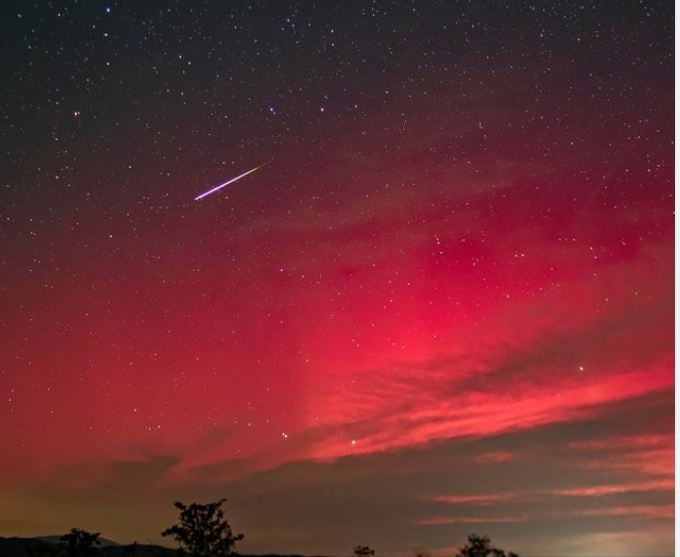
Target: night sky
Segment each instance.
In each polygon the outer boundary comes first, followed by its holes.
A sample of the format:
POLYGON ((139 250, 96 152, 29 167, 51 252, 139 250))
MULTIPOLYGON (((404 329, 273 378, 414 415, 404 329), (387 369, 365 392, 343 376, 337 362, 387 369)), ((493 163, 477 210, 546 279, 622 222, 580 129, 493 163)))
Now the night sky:
POLYGON ((246 534, 239 551, 347 555, 360 542, 376 547, 378 555, 451 554, 470 531, 489 535, 496 544, 524 555, 660 555, 673 553, 673 299, 673 3, 661 2, 394 2, 156 1, 2 2, 0 179, 0 535, 44 535, 80 526, 120 541, 156 541, 175 516, 172 500, 207 501, 228 497, 227 514, 235 530, 246 534), (197 202, 197 195, 262 164, 260 169, 197 202))

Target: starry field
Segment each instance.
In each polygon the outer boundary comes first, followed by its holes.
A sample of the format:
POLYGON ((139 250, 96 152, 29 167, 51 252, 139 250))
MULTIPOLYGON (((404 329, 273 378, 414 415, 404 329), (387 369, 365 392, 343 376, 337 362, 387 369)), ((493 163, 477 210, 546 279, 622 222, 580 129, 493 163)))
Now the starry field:
POLYGON ((228 498, 230 522, 247 536, 238 548, 248 552, 347 554, 356 543, 371 543, 381 555, 405 555, 422 549, 445 556, 472 530, 526 555, 671 555, 674 541, 673 2, 333 1, 90 1, 38 2, 10 0, 1 4, 0 178, 0 533, 36 536, 82 525, 119 541, 160 541, 159 532, 173 517, 170 501, 228 498), (258 166, 257 170, 199 200, 195 197, 258 166))

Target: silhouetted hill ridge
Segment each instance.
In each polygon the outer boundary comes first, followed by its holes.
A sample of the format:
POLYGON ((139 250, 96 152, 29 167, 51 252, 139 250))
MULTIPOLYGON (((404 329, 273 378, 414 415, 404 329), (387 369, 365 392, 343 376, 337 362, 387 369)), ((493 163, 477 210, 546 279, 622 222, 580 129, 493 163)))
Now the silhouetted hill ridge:
MULTIPOLYGON (((49 550, 54 548, 54 545, 60 541, 58 536, 43 536, 30 538, 10 537, 0 537, 0 557, 38 557, 49 555, 49 550)), ((178 550, 151 544, 122 544, 101 537, 102 545, 95 550, 95 555, 102 557, 152 557, 175 557, 179 555, 178 550)), ((234 553, 234 557, 325 557, 323 556, 305 556, 298 554, 266 554, 254 555, 234 553)))

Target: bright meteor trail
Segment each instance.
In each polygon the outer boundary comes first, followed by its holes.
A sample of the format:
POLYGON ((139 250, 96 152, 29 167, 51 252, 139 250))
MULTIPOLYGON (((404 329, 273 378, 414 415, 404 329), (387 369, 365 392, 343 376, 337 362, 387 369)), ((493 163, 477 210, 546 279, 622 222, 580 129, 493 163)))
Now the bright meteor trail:
POLYGON ((195 197, 195 202, 211 194, 232 183, 237 181, 242 178, 260 169, 264 165, 260 165, 243 173, 231 179, 226 182, 219 185, 195 197))

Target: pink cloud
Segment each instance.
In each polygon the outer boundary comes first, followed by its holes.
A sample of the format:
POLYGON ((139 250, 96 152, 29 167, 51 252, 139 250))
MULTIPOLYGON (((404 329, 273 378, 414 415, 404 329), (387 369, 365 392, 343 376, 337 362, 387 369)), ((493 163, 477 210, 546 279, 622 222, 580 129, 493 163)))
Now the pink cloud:
POLYGON ((516 516, 483 517, 467 516, 460 517, 440 516, 436 516, 425 518, 416 522, 417 525, 424 526, 431 526, 453 524, 472 524, 517 523, 527 521, 527 517, 522 515, 516 516))
POLYGON ((477 494, 443 495, 435 496, 430 498, 431 500, 444 503, 455 504, 475 504, 484 505, 502 501, 510 500, 518 497, 518 494, 513 492, 507 492, 509 493, 487 494, 477 494))
POLYGON ((547 494, 574 497, 598 497, 607 495, 651 491, 672 491, 675 486, 674 479, 667 479, 653 480, 630 484, 616 484, 558 489, 546 491, 547 494))
POLYGON ((606 507, 594 509, 587 509, 580 511, 574 513, 581 516, 634 516, 654 518, 659 518, 672 519, 675 515, 675 510, 674 505, 634 505, 630 506, 624 506, 606 507))

